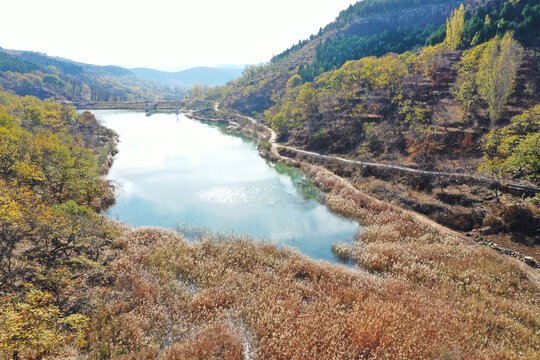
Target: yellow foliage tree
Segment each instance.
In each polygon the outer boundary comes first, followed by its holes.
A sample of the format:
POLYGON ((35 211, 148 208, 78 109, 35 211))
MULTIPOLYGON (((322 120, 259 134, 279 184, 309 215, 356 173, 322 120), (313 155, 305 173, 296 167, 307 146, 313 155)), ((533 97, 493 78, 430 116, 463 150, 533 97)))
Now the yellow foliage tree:
POLYGON ((499 129, 493 129, 486 137, 483 146, 485 153, 479 171, 488 173, 498 179, 511 176, 514 178, 524 178, 532 182, 536 185, 540 185, 540 105, 537 105, 531 109, 513 117, 509 125, 499 129))
POLYGON ((40 360, 51 359, 56 359, 67 345, 81 348, 85 343, 84 338, 88 323, 88 318, 80 314, 65 316, 53 303, 54 297, 49 293, 33 289, 20 298, 11 295, 0 298, 0 355, 4 358, 24 358, 40 360))
POLYGON ((202 84, 194 84, 191 89, 191 97, 194 99, 200 99, 203 97, 206 90, 204 85, 202 84))
POLYGON ((295 74, 287 81, 287 85, 285 85, 289 88, 298 86, 302 84, 302 79, 299 74, 295 74))
POLYGON ((451 51, 455 51, 459 45, 462 35, 464 29, 465 19, 465 9, 462 3, 459 8, 451 12, 451 16, 447 19, 446 26, 446 36, 444 41, 444 45, 451 51))
POLYGON ((478 97, 477 90, 476 75, 478 68, 479 60, 485 49, 486 44, 484 43, 464 52, 459 63, 453 67, 458 71, 458 77, 456 83, 451 90, 451 92, 455 99, 460 102, 460 103, 467 117, 473 110, 475 108, 478 97))
POLYGON ((511 34, 507 32, 502 39, 493 39, 488 42, 480 58, 478 72, 476 76, 476 80, 480 96, 487 102, 489 113, 492 123, 496 123, 499 119, 506 105, 509 96, 512 92, 515 86, 518 70, 521 64, 524 51, 522 47, 518 42, 514 40, 511 34))
POLYGON ((395 97, 401 93, 405 80, 409 74, 408 69, 404 61, 396 54, 391 53, 379 58, 373 70, 375 77, 375 87, 386 90, 390 98, 394 101, 395 97))
POLYGON ((442 44, 437 44, 437 45, 425 47, 418 57, 416 65, 417 70, 421 72, 424 76, 429 78, 433 81, 435 81, 436 76, 439 72, 440 67, 443 65, 444 57, 443 59, 444 45, 442 44))

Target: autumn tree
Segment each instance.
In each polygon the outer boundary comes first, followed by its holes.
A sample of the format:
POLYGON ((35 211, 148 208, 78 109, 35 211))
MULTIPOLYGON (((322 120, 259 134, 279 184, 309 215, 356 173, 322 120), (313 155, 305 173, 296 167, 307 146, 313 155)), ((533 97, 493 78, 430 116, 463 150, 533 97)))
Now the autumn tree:
POLYGON ((290 87, 294 87, 298 86, 302 84, 302 79, 299 74, 295 74, 287 81, 287 85, 286 86, 290 88, 290 87))
POLYGON ((295 108, 292 113, 293 117, 298 121, 303 122, 307 122, 308 131, 312 134, 317 131, 319 126, 318 121, 318 115, 317 92, 311 83, 305 83, 302 87, 296 99, 295 104, 295 108))
POLYGON ((414 137, 407 139, 407 151, 409 154, 409 158, 421 166, 427 166, 431 165, 437 153, 438 152, 443 149, 443 145, 437 140, 435 132, 432 127, 424 125, 418 125, 414 127, 414 137))
POLYGON ((85 316, 80 314, 65 315, 54 303, 54 296, 50 293, 35 289, 30 289, 22 296, 17 297, 13 293, 0 298, 0 356, 5 359, 54 359, 61 355, 66 346, 81 348, 85 343, 84 336, 90 320, 85 316))
POLYGON ((418 57, 416 67, 418 71, 427 78, 429 78, 434 84, 437 80, 437 77, 440 73, 439 69, 443 66, 444 60, 443 54, 444 52, 444 45, 442 44, 432 46, 428 46, 424 48, 418 57))
POLYGON ((428 106, 420 103, 416 104, 410 99, 406 99, 399 103, 399 112, 403 117, 403 122, 413 128, 424 124, 430 120, 431 114, 431 108, 428 106))
POLYGON ((497 122, 505 108, 507 101, 515 86, 518 70, 521 64, 524 51, 522 47, 518 42, 514 40, 511 34, 507 33, 502 39, 494 39, 488 42, 479 60, 479 69, 476 78, 479 94, 487 103, 490 117, 493 124, 497 122))
POLYGON ((510 175, 515 177, 527 179, 537 185, 540 185, 540 104, 519 115, 513 117, 509 125, 497 130, 493 130, 487 135, 483 146, 485 153, 482 163, 479 169, 481 171, 490 173, 492 176, 500 179, 510 175))
POLYGON ((292 115, 292 111, 294 107, 294 103, 290 100, 285 100, 282 104, 279 110, 275 115, 270 110, 266 112, 266 117, 268 121, 271 125, 273 129, 277 131, 281 135, 287 135, 292 127, 294 126, 292 115))
POLYGON ((479 97, 477 89, 476 75, 478 71, 479 61, 485 49, 486 44, 482 44, 464 52, 459 62, 453 67, 458 73, 458 77, 455 85, 449 90, 453 96, 460 104, 466 116, 474 112, 479 97))
POLYGON ((390 99, 394 101, 397 95, 401 94, 404 82, 409 74, 407 66, 403 60, 397 55, 391 53, 379 58, 374 69, 375 77, 375 86, 382 89, 386 90, 390 99))
POLYGON ((190 92, 193 99, 201 99, 203 96, 205 92, 205 86, 202 84, 194 84, 192 87, 190 92))
POLYGON ((447 19, 446 26, 446 36, 444 40, 444 44, 449 50, 454 51, 457 49, 461 41, 462 34, 464 29, 465 21, 465 9, 462 3, 459 8, 452 11, 451 16, 447 19))

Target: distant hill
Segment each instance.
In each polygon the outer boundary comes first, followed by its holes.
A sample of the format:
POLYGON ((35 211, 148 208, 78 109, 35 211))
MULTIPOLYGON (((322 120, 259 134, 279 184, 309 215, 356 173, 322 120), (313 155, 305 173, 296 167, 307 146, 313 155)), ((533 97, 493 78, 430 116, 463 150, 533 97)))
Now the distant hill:
POLYGON ((58 57, 52 57, 42 53, 28 51, 10 50, 0 48, 0 86, 21 96, 32 95, 42 99, 49 98, 66 101, 78 102, 97 101, 128 101, 167 98, 182 98, 186 90, 174 84, 160 85, 137 76, 127 69, 117 66, 100 66, 82 63, 58 57))
POLYGON ((169 72, 146 68, 138 68, 130 69, 131 72, 142 79, 161 84, 174 86, 189 87, 196 83, 205 84, 211 86, 222 85, 229 81, 242 76, 243 68, 235 67, 237 68, 205 67, 195 67, 183 71, 173 72, 169 72))

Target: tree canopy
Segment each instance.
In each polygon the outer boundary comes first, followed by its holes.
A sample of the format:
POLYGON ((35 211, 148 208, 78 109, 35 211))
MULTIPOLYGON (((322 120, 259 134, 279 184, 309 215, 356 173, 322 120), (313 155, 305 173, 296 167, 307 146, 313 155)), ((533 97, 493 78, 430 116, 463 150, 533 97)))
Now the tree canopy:
POLYGON ((487 135, 483 147, 485 152, 480 171, 486 171, 499 178, 503 178, 509 176, 520 179, 526 179, 538 186, 540 185, 540 105, 536 105, 535 107, 512 118, 510 124, 500 129, 494 129, 487 135))
POLYGON ((76 288, 76 278, 96 267, 103 248, 112 237, 116 230, 97 213, 112 201, 112 189, 102 177, 103 152, 110 152, 114 147, 111 143, 114 133, 101 127, 91 113, 77 114, 73 108, 50 100, 41 101, 33 97, 20 97, 0 91, 0 346, 0 357, 7 358, 17 355, 22 358, 51 359, 66 346, 84 346, 84 331, 88 319, 82 314, 72 311, 66 312, 59 305, 67 301, 63 293, 67 287, 76 288))

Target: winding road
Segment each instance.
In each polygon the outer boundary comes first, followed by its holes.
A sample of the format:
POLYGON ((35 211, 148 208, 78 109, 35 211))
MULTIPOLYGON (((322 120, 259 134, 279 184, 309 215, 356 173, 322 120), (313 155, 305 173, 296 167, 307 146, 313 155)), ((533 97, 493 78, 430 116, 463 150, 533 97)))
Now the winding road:
MULTIPOLYGON (((396 165, 359 161, 331 155, 326 155, 319 153, 305 150, 294 147, 284 145, 277 143, 277 134, 272 128, 258 122, 254 118, 243 115, 237 114, 237 116, 248 120, 255 125, 261 126, 270 132, 269 142, 272 147, 272 152, 281 158, 286 158, 279 153, 279 149, 285 149, 322 159, 335 160, 345 163, 361 166, 375 167, 396 170, 406 173, 421 175, 443 177, 451 177, 471 179, 491 184, 498 184, 517 189, 536 193, 540 192, 537 186, 515 182, 508 183, 487 177, 479 175, 455 172, 433 171, 422 170, 396 165)), ((214 111, 219 112, 219 102, 214 102, 214 111)))

